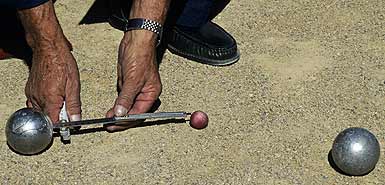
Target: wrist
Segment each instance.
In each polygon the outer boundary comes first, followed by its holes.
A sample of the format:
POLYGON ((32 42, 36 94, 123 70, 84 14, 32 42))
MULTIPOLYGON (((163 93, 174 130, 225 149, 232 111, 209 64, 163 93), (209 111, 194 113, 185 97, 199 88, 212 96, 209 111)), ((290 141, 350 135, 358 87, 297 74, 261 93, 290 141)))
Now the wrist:
POLYGON ((72 55, 70 49, 65 40, 60 36, 54 38, 54 40, 48 39, 37 39, 32 42, 35 43, 31 47, 33 54, 33 59, 32 66, 41 66, 42 64, 47 65, 49 65, 54 68, 58 68, 65 65, 71 60, 75 60, 72 55))
POLYGON ((55 15, 53 5, 51 0, 47 2, 34 8, 19 10, 18 13, 25 32, 27 42, 33 50, 40 50, 41 47, 45 47, 47 49, 51 49, 50 47, 54 47, 53 49, 57 49, 57 47, 62 47, 61 44, 65 43, 65 39, 64 35, 55 15))
POLYGON ((63 41, 59 36, 55 35, 35 35, 31 36, 31 34, 27 34, 26 37, 27 42, 28 44, 31 48, 33 52, 43 52, 47 51, 58 50, 62 44, 61 44, 63 41))
POLYGON ((132 44, 140 46, 138 47, 142 47, 149 48, 147 47, 155 48, 155 47, 157 43, 157 39, 158 35, 155 33, 148 30, 132 30, 124 33, 123 42, 127 44, 129 43, 132 44))
POLYGON ((120 44, 119 51, 119 57, 120 57, 119 61, 122 65, 127 62, 130 63, 136 63, 140 66, 144 66, 147 68, 151 66, 156 63, 155 57, 156 47, 156 34, 149 31, 143 30, 131 30, 133 31, 126 32, 120 44))

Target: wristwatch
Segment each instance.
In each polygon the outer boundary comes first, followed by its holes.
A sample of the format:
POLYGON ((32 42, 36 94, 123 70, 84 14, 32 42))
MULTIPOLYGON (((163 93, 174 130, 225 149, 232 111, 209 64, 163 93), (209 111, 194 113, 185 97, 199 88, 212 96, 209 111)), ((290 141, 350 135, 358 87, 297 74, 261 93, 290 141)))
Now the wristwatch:
POLYGON ((163 29, 161 24, 155 21, 147 19, 140 18, 130 19, 122 18, 115 15, 114 15, 110 17, 109 22, 113 27, 122 31, 126 32, 132 30, 137 30, 141 29, 146 30, 153 32, 157 34, 157 46, 160 44, 162 36, 163 29))

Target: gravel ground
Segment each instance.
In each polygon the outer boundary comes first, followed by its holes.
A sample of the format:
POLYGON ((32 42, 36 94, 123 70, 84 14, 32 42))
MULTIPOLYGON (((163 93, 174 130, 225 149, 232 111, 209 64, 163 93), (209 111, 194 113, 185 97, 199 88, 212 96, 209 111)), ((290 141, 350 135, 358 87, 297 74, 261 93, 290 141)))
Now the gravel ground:
MULTIPOLYGON (((262 0, 240 0, 231 2, 228 8, 214 20, 236 37, 242 57, 238 64, 226 67, 212 67, 192 62, 167 52, 160 67, 164 88, 159 111, 186 111, 203 110, 209 114, 210 126, 203 130, 194 130, 186 124, 172 123, 134 128, 114 134, 96 130, 83 134, 73 135, 71 144, 63 145, 57 137, 51 148, 42 154, 34 156, 21 156, 10 151, 6 144, 4 130, 6 121, 13 112, 25 106, 24 87, 28 74, 28 69, 20 60, 12 59, 0 61, 0 74, 2 74, 0 104, 0 160, 0 183, 5 184, 384 184, 385 168, 383 147, 380 160, 375 170, 363 177, 350 177, 339 174, 328 164, 328 155, 334 138, 343 129, 354 126, 367 128, 376 135, 381 145, 385 148, 385 83, 385 42, 384 38, 385 22, 385 5, 384 1, 332 0, 319 1, 299 0, 273 1, 262 0)), ((57 2, 55 6, 64 31, 74 46, 74 52, 81 73, 83 110, 85 118, 100 118, 112 105, 116 94, 115 90, 117 47, 122 35, 107 24, 77 25, 93 2, 89 0, 81 1, 67 0, 57 2)))

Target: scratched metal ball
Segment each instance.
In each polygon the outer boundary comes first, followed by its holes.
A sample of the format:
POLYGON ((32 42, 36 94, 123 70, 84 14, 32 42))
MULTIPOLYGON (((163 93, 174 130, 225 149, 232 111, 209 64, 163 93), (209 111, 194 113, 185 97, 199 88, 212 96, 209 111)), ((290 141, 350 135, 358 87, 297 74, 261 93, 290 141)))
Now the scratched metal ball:
POLYGON ((46 149, 51 142, 53 134, 53 126, 48 116, 45 115, 45 114, 30 108, 24 108, 17 111, 11 115, 7 122, 5 131, 8 145, 15 151, 21 154, 29 155, 36 154, 46 149))
POLYGON ((337 167, 345 173, 349 175, 356 176, 364 175, 368 173, 375 168, 380 156, 380 146, 378 141, 372 133, 367 130, 362 128, 352 127, 345 130, 338 134, 334 141, 332 148, 332 156, 333 160, 337 167))

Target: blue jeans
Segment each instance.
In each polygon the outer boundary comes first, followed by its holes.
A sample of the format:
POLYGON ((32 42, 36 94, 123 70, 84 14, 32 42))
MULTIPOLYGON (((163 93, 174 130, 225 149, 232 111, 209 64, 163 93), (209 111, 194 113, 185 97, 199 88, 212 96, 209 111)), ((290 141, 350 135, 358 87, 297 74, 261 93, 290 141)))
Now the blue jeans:
POLYGON ((4 6, 9 8, 24 9, 32 8, 42 4, 48 1, 49 0, 0 0, 0 6, 4 6))
MULTIPOLYGON (((214 0, 187 0, 187 1, 181 15, 178 19, 177 21, 177 25, 183 28, 190 29, 194 30, 200 27, 206 23, 207 23, 212 5, 214 0)), ((0 0, 0 5, 3 6, 20 9, 25 9, 35 7, 48 1, 49 0, 0 0)))
POLYGON ((180 17, 178 18, 177 23, 178 26, 186 29, 190 29, 194 30, 199 28, 203 25, 206 24, 209 18, 210 11, 213 4, 213 0, 187 0, 186 4, 180 17))

